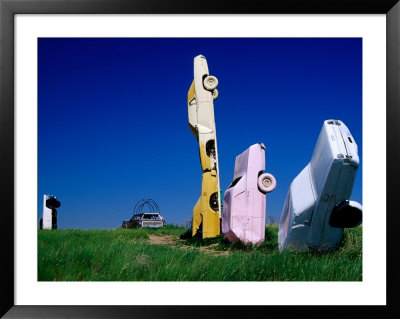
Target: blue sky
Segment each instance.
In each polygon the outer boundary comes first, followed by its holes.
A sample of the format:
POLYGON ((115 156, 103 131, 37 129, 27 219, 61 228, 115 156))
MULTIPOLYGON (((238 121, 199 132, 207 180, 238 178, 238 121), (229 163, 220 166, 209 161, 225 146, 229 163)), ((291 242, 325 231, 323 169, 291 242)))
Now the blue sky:
POLYGON ((167 223, 182 224, 192 216, 192 210, 200 194, 202 177, 197 143, 188 126, 186 96, 193 77, 193 58, 200 53, 208 59, 210 73, 219 79, 219 98, 214 102, 219 158, 221 188, 224 192, 232 181, 235 157, 254 143, 264 143, 266 147, 266 171, 275 175, 278 187, 267 196, 267 221, 272 214, 279 219, 290 183, 309 161, 324 119, 340 119, 348 126, 359 147, 360 165, 351 198, 362 203, 362 40, 358 38, 295 39, 289 38, 187 38, 175 39, 139 38, 97 39, 39 38, 38 43, 38 112, 39 116, 38 143, 38 221, 42 215, 43 193, 54 194, 61 202, 58 215, 58 225, 60 229, 77 228, 115 228, 132 216, 132 210, 136 202, 143 198, 152 198, 157 202, 167 223))

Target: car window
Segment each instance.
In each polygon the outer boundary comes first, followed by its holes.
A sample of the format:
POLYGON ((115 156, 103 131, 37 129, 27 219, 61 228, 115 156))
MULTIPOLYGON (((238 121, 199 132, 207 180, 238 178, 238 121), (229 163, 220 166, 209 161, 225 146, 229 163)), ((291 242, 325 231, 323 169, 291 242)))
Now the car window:
POLYGON ((160 216, 155 214, 147 214, 143 216, 143 219, 152 220, 161 220, 160 216))
POLYGON ((236 178, 228 188, 228 189, 233 187, 239 182, 242 177, 241 175, 240 177, 236 178))

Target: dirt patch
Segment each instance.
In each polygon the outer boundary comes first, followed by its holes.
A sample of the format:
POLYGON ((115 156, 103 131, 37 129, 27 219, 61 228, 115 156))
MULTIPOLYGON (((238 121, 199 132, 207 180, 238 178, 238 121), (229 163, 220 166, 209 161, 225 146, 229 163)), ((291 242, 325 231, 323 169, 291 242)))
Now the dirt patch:
POLYGON ((227 256, 229 253, 229 251, 218 251, 214 249, 213 248, 218 245, 217 244, 213 244, 206 246, 197 247, 186 245, 181 244, 181 241, 178 236, 169 234, 157 235, 150 234, 149 237, 148 242, 149 244, 160 245, 173 246, 180 249, 185 250, 199 250, 204 253, 211 254, 215 256, 223 256, 223 255, 227 256))
POLYGON ((149 237, 148 243, 158 245, 175 245, 179 242, 179 238, 177 236, 166 234, 160 235, 156 235, 150 234, 149 237))

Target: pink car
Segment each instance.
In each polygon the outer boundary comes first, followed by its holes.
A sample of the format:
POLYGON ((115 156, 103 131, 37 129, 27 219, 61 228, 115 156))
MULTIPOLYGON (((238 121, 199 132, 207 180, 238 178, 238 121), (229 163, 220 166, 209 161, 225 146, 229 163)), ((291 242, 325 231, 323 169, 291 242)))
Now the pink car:
POLYGON ((232 183, 225 192, 224 197, 222 224, 222 230, 226 238, 230 241, 239 239, 246 244, 250 242, 255 244, 264 241, 265 235, 266 193, 272 192, 276 186, 276 181, 273 175, 268 173, 262 173, 265 169, 265 147, 263 143, 251 145, 245 152, 236 157, 234 175, 232 183))

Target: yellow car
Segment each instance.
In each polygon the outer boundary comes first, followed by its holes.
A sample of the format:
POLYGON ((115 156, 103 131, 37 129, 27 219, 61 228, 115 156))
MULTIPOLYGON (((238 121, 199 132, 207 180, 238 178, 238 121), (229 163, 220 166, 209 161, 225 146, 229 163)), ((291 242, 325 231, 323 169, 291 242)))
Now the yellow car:
POLYGON ((214 113, 214 101, 218 96, 217 88, 218 82, 217 77, 209 75, 207 60, 204 56, 200 55, 194 58, 194 78, 188 92, 187 101, 189 127, 199 143, 199 152, 202 171, 202 180, 201 195, 193 210, 192 231, 193 237, 199 232, 203 238, 215 237, 220 234, 221 203, 220 194, 218 159, 216 132, 214 113))

